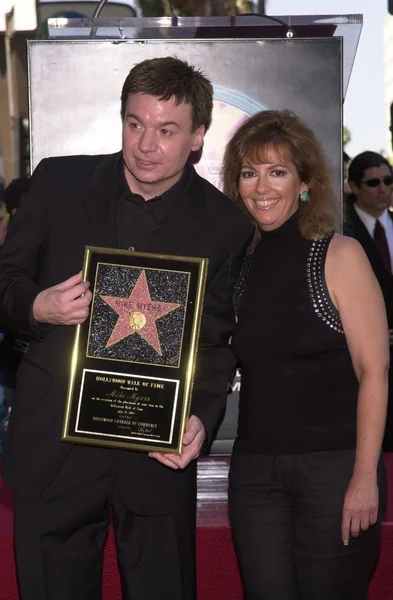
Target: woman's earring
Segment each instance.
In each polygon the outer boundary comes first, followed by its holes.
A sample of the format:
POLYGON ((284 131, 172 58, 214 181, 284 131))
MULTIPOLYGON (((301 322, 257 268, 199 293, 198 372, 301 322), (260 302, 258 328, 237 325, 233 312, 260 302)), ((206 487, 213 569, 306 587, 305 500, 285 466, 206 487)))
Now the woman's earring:
POLYGON ((307 191, 304 191, 299 197, 301 202, 307 202, 309 200, 309 196, 307 191))

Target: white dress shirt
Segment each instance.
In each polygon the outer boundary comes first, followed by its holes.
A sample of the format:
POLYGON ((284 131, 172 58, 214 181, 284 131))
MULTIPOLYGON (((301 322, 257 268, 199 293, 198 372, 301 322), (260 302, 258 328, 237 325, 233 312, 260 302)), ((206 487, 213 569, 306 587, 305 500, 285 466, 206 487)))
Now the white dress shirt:
MULTIPOLYGON (((393 265, 393 221, 389 214, 388 209, 385 209, 379 218, 380 223, 384 228, 389 250, 391 265, 393 265)), ((354 208, 359 217, 365 226, 368 232, 373 239, 374 237, 374 232, 376 221, 377 219, 371 215, 367 213, 362 209, 355 202, 354 208)))

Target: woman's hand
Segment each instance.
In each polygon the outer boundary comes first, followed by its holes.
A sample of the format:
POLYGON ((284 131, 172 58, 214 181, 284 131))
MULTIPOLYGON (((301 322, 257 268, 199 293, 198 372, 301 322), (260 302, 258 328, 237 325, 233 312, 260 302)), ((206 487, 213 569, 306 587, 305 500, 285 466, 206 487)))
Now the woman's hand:
POLYGON ((378 514, 379 496, 376 473, 369 475, 360 475, 354 474, 350 480, 344 500, 342 523, 342 540, 344 545, 348 545, 350 537, 358 537, 360 531, 366 531, 368 528, 376 523, 378 514))

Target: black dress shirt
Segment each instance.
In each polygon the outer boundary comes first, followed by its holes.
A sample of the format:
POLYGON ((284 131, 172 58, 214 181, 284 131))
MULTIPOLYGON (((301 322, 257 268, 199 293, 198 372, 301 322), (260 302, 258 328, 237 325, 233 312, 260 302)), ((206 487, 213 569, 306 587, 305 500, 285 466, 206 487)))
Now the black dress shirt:
POLYGON ((177 202, 181 200, 182 193, 192 177, 192 173, 186 166, 179 181, 175 183, 172 187, 161 195, 146 201, 141 195, 132 192, 129 187, 125 176, 123 159, 121 157, 118 164, 119 178, 119 183, 116 201, 116 217, 118 244, 119 249, 128 249, 142 252, 145 251, 150 240, 162 225, 171 212, 176 209, 177 202))

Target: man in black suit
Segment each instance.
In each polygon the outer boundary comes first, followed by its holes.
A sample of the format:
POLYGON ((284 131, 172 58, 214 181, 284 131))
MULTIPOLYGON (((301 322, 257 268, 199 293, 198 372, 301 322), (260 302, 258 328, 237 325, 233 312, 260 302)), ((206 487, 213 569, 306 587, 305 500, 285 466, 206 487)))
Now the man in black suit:
MULTIPOLYGON (((384 297, 390 331, 391 364, 393 364, 392 356, 393 332, 393 277, 392 273, 393 257, 393 222, 392 213, 388 210, 392 202, 393 182, 392 168, 389 163, 382 155, 370 151, 366 151, 356 156, 350 164, 348 172, 349 185, 352 193, 347 199, 346 220, 344 227, 344 233, 357 239, 363 247, 367 255, 374 273, 380 284, 384 297)), ((389 380, 389 397, 386 428, 383 446, 384 451, 393 451, 393 370, 391 366, 389 380)))
POLYGON ((253 227, 226 196, 200 177, 187 162, 190 153, 200 150, 212 110, 212 85, 200 72, 177 58, 165 57, 145 61, 134 66, 125 81, 121 95, 122 151, 114 155, 53 158, 42 160, 32 177, 28 193, 14 219, 0 255, 0 313, 14 328, 30 332, 33 338, 19 371, 4 456, 3 475, 15 492, 15 531, 17 566, 21 600, 97 600, 101 597, 102 553, 108 527, 110 507, 113 512, 123 596, 127 600, 195 600, 195 545, 196 457, 212 437, 225 403, 227 382, 234 363, 227 343, 234 323, 231 305, 232 291, 253 227), (85 245, 208 258, 209 265, 191 412, 183 440, 184 450, 181 455, 135 452, 60 443, 61 429, 75 326, 87 319, 92 295, 80 272, 85 245))

